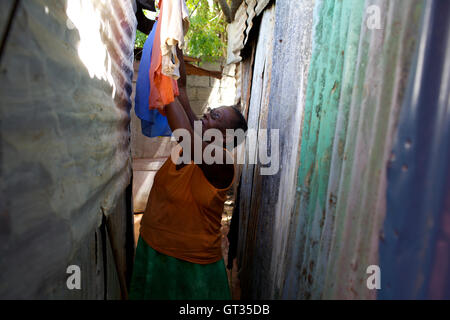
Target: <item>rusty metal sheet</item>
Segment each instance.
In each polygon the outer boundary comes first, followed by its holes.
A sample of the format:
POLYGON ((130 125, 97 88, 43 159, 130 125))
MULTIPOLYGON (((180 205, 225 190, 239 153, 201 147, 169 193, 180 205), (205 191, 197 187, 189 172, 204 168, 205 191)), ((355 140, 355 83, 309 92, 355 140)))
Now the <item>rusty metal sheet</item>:
POLYGON ((320 229, 323 225, 325 217, 325 208, 316 207, 317 203, 325 203, 326 191, 329 171, 328 170, 331 159, 330 154, 330 148, 332 147, 341 88, 341 81, 344 59, 344 52, 347 40, 347 34, 340 31, 348 29, 350 13, 353 8, 353 2, 328 2, 319 3, 317 10, 318 19, 314 33, 314 46, 313 59, 308 80, 308 91, 303 129, 299 173, 298 195, 297 204, 294 210, 299 212, 299 218, 297 226, 301 228, 294 241, 297 247, 290 261, 304 260, 296 270, 302 274, 300 287, 305 291, 304 298, 309 298, 309 288, 312 283, 311 273, 316 265, 314 260, 309 261, 308 256, 316 252, 320 241, 320 229))
POLYGON ((305 117, 298 185, 300 191, 296 213, 300 217, 294 224, 296 237, 289 252, 294 252, 288 271, 291 276, 300 275, 300 282, 294 285, 297 298, 375 298, 374 292, 366 287, 366 270, 369 265, 377 264, 377 239, 379 235, 380 224, 385 214, 385 166, 392 142, 395 125, 404 92, 403 81, 407 78, 416 41, 414 36, 420 24, 421 1, 401 2, 367 1, 362 8, 358 3, 345 2, 342 8, 340 2, 324 1, 318 3, 318 10, 325 10, 317 15, 323 22, 318 21, 315 33, 314 44, 324 43, 326 49, 313 53, 313 60, 318 62, 310 72, 308 92, 311 98, 304 107, 312 114, 309 121, 305 117), (382 29, 370 30, 366 23, 366 8, 376 4, 384 14, 382 29), (336 32, 336 14, 344 19, 340 22, 350 21, 350 34, 347 22, 342 25, 343 30, 336 32), (342 62, 344 69, 338 63, 340 54, 344 58, 342 62), (325 54, 336 60, 330 63, 325 54), (357 62, 354 71, 350 65, 357 62), (343 75, 341 70, 336 74, 336 69, 345 70, 343 75), (335 99, 336 91, 341 94, 335 99), (349 42, 342 37, 344 33, 349 42), (359 50, 354 50, 356 43, 359 50))
POLYGON ((0 173, 1 197, 0 298, 90 298, 98 299, 123 297, 127 270, 127 238, 128 222, 125 189, 130 183, 131 168, 129 138, 129 119, 133 52, 136 23, 134 12, 135 2, 126 0, 109 2, 87 1, 49 1, 32 0, 20 2, 1 61, 0 113, 1 153, 0 173), (66 286, 66 268, 72 264, 81 266, 83 290, 69 290, 66 286))
MULTIPOLYGON (((240 239, 246 238, 240 257, 247 260, 241 272, 252 285, 243 288, 243 296, 254 298, 320 299, 325 298, 375 298, 377 294, 366 287, 367 267, 378 263, 378 242, 381 227, 386 211, 386 170, 409 75, 424 11, 422 0, 393 2, 385 0, 350 1, 316 0, 313 13, 309 8, 277 1, 275 12, 275 42, 267 126, 273 128, 281 126, 294 137, 280 136, 280 171, 276 176, 244 181, 252 190, 241 192, 241 199, 245 204, 241 211, 256 212, 246 222, 246 230, 241 230, 240 239), (369 12, 375 7, 381 15, 379 27, 368 23, 369 12), (312 58, 304 60, 308 78, 299 78, 298 60, 309 54, 312 58), (298 44, 296 52, 278 51, 286 42, 298 44), (299 101, 294 95, 302 88, 306 88, 303 100, 299 101), (306 30, 302 38, 293 41, 299 30, 306 30), (257 264, 261 266, 258 270, 245 267, 257 264), (297 175, 297 183, 288 178, 297 175), (290 121, 297 122, 297 132, 290 121), (301 112, 301 120, 293 116, 301 112), (299 158, 295 156, 298 149, 300 153, 299 158), (271 268, 265 267, 270 260, 271 268), (255 191, 265 196, 256 196, 255 191), (313 46, 306 46, 309 40, 313 46)), ((252 97, 261 89, 255 81, 252 86, 252 97)), ((248 113, 252 114, 252 100, 248 113)), ((244 167, 243 178, 248 173, 244 167)), ((261 67, 255 62, 255 70, 261 67)), ((241 191, 249 187, 243 184, 241 191)))
POLYGON ((259 16, 271 2, 271 0, 244 0, 241 4, 237 11, 233 22, 229 24, 227 29, 228 39, 227 64, 237 63, 242 60, 240 53, 243 48, 247 46, 248 41, 253 25, 255 17, 259 16))
POLYGON ((366 8, 376 4, 383 14, 383 29, 373 30, 367 28, 366 19, 363 19, 362 39, 370 38, 370 42, 361 41, 361 50, 367 50, 367 54, 360 57, 359 71, 366 68, 364 76, 360 75, 356 83, 361 95, 352 100, 339 188, 337 195, 336 212, 336 220, 329 258, 325 291, 323 296, 327 298, 375 298, 376 292, 367 288, 366 283, 368 265, 378 265, 378 243, 381 225, 386 213, 385 203, 386 199, 386 165, 389 158, 399 113, 405 93, 406 81, 410 74, 414 51, 418 44, 417 39, 423 11, 423 1, 396 2, 382 1, 366 1, 366 8))
POLYGON ((260 15, 266 7, 271 1, 272 0, 258 0, 257 3, 257 5, 254 10, 255 10, 256 15, 260 15))
MULTIPOLYGON (((341 95, 338 107, 338 113, 336 117, 336 127, 333 140, 332 153, 329 172, 329 179, 327 187, 327 193, 328 201, 325 202, 326 210, 325 218, 320 221, 323 229, 321 232, 323 235, 316 249, 315 256, 317 256, 316 267, 311 276, 315 279, 312 291, 315 299, 320 295, 326 274, 327 261, 332 238, 333 228, 335 220, 336 211, 337 192, 339 185, 341 168, 344 155, 344 149, 349 119, 349 113, 355 86, 356 68, 359 64, 352 61, 352 56, 355 61, 360 61, 361 57, 367 54, 367 51, 359 50, 359 44, 361 37, 361 26, 362 14, 365 4, 361 1, 359 2, 354 2, 350 13, 346 44, 343 50, 346 56, 345 62, 343 66, 340 95, 341 95)), ((364 69, 359 69, 362 78, 364 69)), ((347 6, 346 10, 350 9, 347 6)))
POLYGON ((245 33, 247 16, 246 9, 247 7, 245 2, 243 2, 236 12, 234 21, 227 26, 228 41, 227 44, 227 64, 237 63, 241 61, 242 57, 240 56, 240 52, 244 47, 245 33))
POLYGON ((246 12, 247 18, 246 23, 245 36, 244 45, 246 44, 249 38, 250 32, 253 26, 253 20, 256 14, 255 9, 257 2, 256 0, 247 0, 246 2, 245 0, 246 7, 247 5, 246 12))

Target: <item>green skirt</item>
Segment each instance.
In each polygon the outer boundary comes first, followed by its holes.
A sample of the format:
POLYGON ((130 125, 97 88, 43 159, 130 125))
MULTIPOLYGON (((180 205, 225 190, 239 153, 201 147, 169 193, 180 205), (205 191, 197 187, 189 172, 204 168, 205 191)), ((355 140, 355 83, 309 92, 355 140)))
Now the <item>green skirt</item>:
POLYGON ((231 298, 225 266, 223 259, 217 262, 205 265, 192 263, 169 256, 158 252, 153 249, 139 236, 129 295, 130 300, 162 299, 167 300, 229 300, 231 298))

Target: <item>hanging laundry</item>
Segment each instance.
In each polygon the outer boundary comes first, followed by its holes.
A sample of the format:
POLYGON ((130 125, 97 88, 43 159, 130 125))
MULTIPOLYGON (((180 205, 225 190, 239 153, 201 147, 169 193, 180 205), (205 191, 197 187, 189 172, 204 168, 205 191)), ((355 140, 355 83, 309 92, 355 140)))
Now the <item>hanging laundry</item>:
POLYGON ((141 59, 140 61, 138 75, 136 83, 135 108, 135 112, 138 117, 142 120, 151 121, 152 117, 151 118, 148 102, 149 97, 150 93, 150 80, 148 74, 150 67, 151 61, 152 51, 156 29, 158 22, 157 20, 154 24, 152 29, 144 44, 141 59))
POLYGON ((154 25, 151 32, 144 45, 136 86, 136 93, 135 106, 136 114, 141 120, 141 125, 142 133, 148 137, 163 136, 170 136, 172 133, 164 112, 164 106, 174 101, 175 97, 179 95, 178 85, 176 80, 179 78, 179 62, 176 51, 177 44, 181 49, 185 46, 184 37, 189 25, 188 10, 184 0, 159 0, 160 13, 157 21, 154 25))
POLYGON ((188 30, 189 26, 189 15, 185 0, 171 0, 169 1, 164 1, 164 9, 161 13, 161 21, 165 22, 161 25, 160 40, 162 63, 162 73, 167 76, 176 79, 180 78, 179 67, 179 61, 176 52, 177 44, 180 49, 184 49, 185 44, 184 37, 188 30))
MULTIPOLYGON (((166 76, 162 72, 161 37, 161 29, 163 25, 174 22, 166 19, 172 15, 166 13, 166 4, 169 11, 172 7, 172 1, 160 1, 159 4, 160 8, 159 23, 156 32, 153 45, 151 65, 149 73, 151 88, 156 88, 156 90, 151 90, 149 100, 149 105, 150 109, 158 109, 162 115, 165 115, 164 110, 164 106, 174 101, 175 97, 179 95, 177 82, 174 78, 166 76)), ((179 19, 181 19, 181 15, 179 15, 179 19)), ((180 0, 175 0, 176 2, 180 0)))
POLYGON ((172 134, 166 117, 162 115, 155 109, 149 110, 149 98, 151 89, 150 86, 149 71, 151 63, 152 50, 158 22, 157 20, 153 26, 151 31, 144 45, 141 59, 139 67, 138 76, 136 84, 135 107, 135 112, 137 116, 141 121, 141 130, 144 135, 148 137, 167 136, 171 136, 172 134))
POLYGON ((162 115, 158 110, 154 109, 149 111, 153 117, 153 121, 149 121, 141 120, 141 128, 142 134, 148 137, 171 136, 172 132, 170 127, 168 123, 167 117, 162 115))

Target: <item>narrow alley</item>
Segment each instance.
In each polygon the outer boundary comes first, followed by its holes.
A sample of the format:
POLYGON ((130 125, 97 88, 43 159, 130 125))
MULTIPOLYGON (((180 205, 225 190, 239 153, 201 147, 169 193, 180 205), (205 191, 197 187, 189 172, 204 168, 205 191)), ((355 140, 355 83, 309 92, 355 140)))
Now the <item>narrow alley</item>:
POLYGON ((0 13, 0 300, 138 300, 142 299, 205 300, 450 300, 450 0, 65 0, 1 0, 0 13))

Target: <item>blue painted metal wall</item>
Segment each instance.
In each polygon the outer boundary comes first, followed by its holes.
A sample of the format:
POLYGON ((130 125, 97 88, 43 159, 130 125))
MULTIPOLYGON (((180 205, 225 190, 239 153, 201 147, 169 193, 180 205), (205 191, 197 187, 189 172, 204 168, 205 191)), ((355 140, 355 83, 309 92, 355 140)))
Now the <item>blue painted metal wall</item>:
POLYGON ((450 2, 445 0, 427 1, 420 35, 420 43, 414 63, 414 72, 411 77, 407 95, 401 113, 396 140, 388 171, 387 210, 380 247, 380 260, 382 285, 378 297, 382 299, 450 299, 450 99, 450 2))

